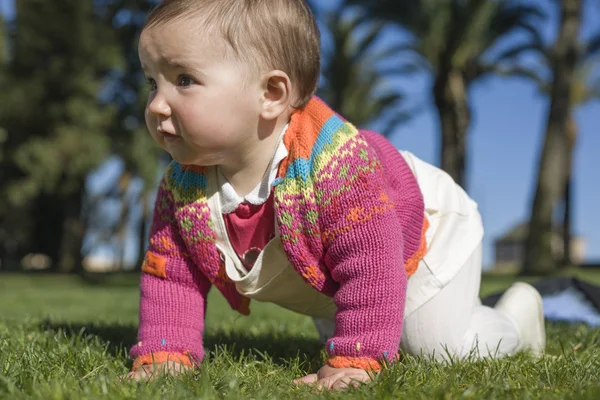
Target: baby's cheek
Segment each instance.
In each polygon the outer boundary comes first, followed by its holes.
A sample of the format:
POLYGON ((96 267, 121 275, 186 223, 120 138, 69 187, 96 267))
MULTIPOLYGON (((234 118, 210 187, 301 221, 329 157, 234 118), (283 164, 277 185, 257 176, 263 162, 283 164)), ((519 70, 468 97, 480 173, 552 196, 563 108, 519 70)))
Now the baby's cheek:
POLYGON ((149 132, 153 132, 153 127, 155 130, 156 126, 155 119, 152 113, 149 110, 147 106, 145 109, 144 117, 145 115, 145 121, 147 128, 151 131, 149 132))

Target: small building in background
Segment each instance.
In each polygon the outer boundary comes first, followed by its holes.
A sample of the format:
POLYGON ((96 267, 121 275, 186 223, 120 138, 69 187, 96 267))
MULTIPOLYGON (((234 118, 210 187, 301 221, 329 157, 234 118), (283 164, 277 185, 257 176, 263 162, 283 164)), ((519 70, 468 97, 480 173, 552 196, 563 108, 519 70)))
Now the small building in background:
POLYGON ((108 255, 87 255, 83 260, 82 264, 85 271, 95 273, 101 273, 116 272, 121 270, 121 266, 116 258, 108 255))
MULTIPOLYGON (((517 272, 520 267, 524 254, 524 244, 527 236, 528 228, 528 223, 520 223, 511 229, 505 234, 494 241, 495 263, 493 269, 494 272, 503 272, 510 273, 517 272)), ((584 238, 579 236, 573 235, 571 239, 570 249, 572 262, 576 265, 582 264, 585 259, 586 243, 584 238)), ((562 231, 562 226, 557 226, 552 241, 552 249, 554 257, 558 260, 562 258, 564 251, 564 247, 562 231)))

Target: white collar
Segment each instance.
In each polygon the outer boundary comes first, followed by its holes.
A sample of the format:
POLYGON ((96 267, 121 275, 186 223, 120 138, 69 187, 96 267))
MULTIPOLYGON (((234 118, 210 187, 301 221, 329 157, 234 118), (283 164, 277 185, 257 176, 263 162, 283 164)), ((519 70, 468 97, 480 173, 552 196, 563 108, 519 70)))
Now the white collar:
POLYGON ((243 197, 239 196, 218 167, 218 184, 220 188, 221 209, 223 214, 228 214, 235 211, 241 203, 246 202, 255 205, 260 205, 266 202, 270 195, 271 187, 277 176, 279 165, 287 156, 288 152, 284 144, 283 138, 290 124, 286 124, 281 133, 271 161, 267 170, 264 175, 262 180, 250 193, 243 197))

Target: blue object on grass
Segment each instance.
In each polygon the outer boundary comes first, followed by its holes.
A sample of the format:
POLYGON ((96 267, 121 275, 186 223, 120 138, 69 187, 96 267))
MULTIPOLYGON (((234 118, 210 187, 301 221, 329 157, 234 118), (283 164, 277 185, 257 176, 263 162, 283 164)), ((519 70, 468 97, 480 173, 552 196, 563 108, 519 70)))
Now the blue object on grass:
MULTIPOLYGON (((600 286, 598 286, 575 277, 555 277, 540 280, 532 284, 540 293, 543 300, 545 318, 550 321, 559 321, 573 323, 584 323, 593 327, 600 327, 600 286)), ((503 292, 499 292, 488 296, 482 300, 483 304, 493 308, 503 292)))
POLYGON ((582 322, 594 327, 600 327, 600 313, 585 297, 583 293, 570 286, 563 291, 553 294, 548 294, 543 296, 544 314, 548 320, 557 321, 574 322, 572 323, 582 322))

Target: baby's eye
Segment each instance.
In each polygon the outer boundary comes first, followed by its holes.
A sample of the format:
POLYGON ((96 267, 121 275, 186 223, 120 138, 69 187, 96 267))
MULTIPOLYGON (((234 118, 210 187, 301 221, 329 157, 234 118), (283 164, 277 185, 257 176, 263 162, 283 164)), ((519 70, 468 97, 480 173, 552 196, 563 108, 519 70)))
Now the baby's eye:
POLYGON ((178 85, 184 87, 190 86, 194 84, 195 82, 192 78, 186 75, 182 75, 178 77, 178 85))
POLYGON ((152 78, 150 78, 146 77, 146 82, 149 87, 151 91, 153 91, 157 89, 157 85, 155 80, 152 78))

